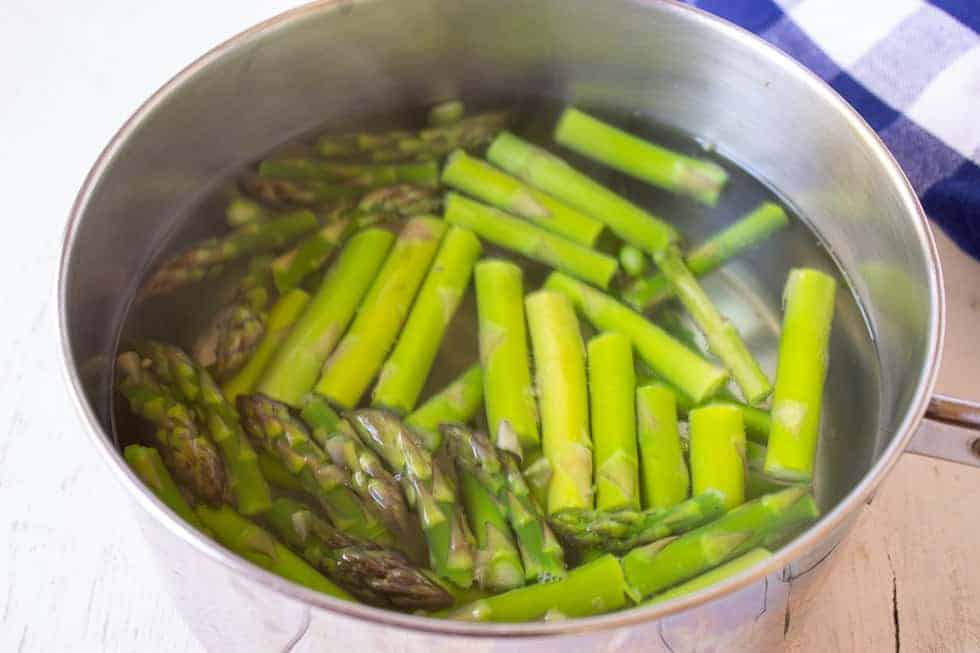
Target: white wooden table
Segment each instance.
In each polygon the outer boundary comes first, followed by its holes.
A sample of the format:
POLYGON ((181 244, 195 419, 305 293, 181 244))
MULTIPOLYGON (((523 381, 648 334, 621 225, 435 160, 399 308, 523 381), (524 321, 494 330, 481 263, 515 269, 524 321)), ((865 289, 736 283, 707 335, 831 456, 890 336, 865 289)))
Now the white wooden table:
MULTIPOLYGON (((224 38, 295 3, 279 0, 252 0, 222 3, 181 0, 159 3, 4 0, 0 30, 0 172, 4 237, 0 238, 0 278, 4 279, 0 328, 0 651, 192 651, 200 648, 165 595, 149 552, 135 529, 119 487, 91 452, 62 385, 53 286, 60 235, 74 193, 102 146, 139 103, 183 65, 224 38)), ((794 651, 888 650, 900 643, 903 650, 980 651, 980 527, 975 520, 980 499, 980 472, 910 456, 901 462, 836 559, 837 568, 817 594, 799 599, 790 612, 786 641, 794 651)), ((939 236, 950 290, 950 326, 940 391, 980 400, 980 357, 975 336, 980 315, 980 266, 939 236)))

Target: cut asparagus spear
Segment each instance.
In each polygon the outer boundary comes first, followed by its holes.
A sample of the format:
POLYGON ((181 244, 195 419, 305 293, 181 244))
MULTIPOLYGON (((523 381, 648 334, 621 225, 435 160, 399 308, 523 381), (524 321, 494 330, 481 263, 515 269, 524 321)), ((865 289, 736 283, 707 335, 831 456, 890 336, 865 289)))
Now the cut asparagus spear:
POLYGON ((390 232, 373 228, 364 230, 351 238, 327 273, 320 287, 275 354, 264 372, 258 387, 258 392, 297 407, 302 397, 313 388, 324 362, 344 332, 365 292, 374 280, 395 238, 390 232))
POLYGON ((718 404, 709 405, 691 410, 688 416, 690 431, 690 455, 692 491, 696 494, 709 490, 716 490, 724 496, 726 509, 732 509, 745 501, 745 469, 746 463, 745 436, 741 413, 736 407, 718 404))
POLYGON ((630 244, 624 244, 619 251, 619 259, 621 267, 627 275, 634 278, 639 277, 647 271, 647 258, 641 250, 630 244))
POLYGON ((272 272, 275 283, 280 292, 286 292, 299 284, 308 276, 320 268, 348 233, 351 223, 347 220, 341 219, 333 221, 304 239, 292 249, 279 257, 272 263, 272 272))
POLYGON ((578 153, 653 185, 690 197, 713 207, 729 177, 722 167, 712 161, 686 156, 648 142, 596 119, 574 108, 568 108, 563 113, 555 130, 555 140, 578 153))
POLYGON ((684 458, 678 428, 675 395, 664 383, 639 387, 636 392, 637 419, 643 490, 643 506, 647 508, 660 509, 672 506, 684 500, 689 495, 690 483, 687 465, 684 458))
POLYGON ((593 504, 592 485, 592 459, 585 363, 585 352, 576 315, 568 298, 559 293, 545 290, 529 294, 525 301, 533 349, 536 383, 542 427, 542 447, 551 469, 547 507, 549 514, 568 508, 591 508, 593 504))
POLYGON ((404 183, 433 186, 438 183, 438 166, 433 162, 376 165, 372 164, 341 163, 304 157, 264 159, 259 166, 259 174, 266 178, 299 181, 314 180, 349 183, 360 187, 376 187, 386 185, 404 183))
POLYGON ((349 594, 322 575, 302 559, 296 555, 261 527, 238 514, 227 505, 216 509, 201 505, 196 508, 196 514, 214 536, 217 541, 232 551, 259 566, 286 579, 331 596, 347 600, 354 600, 349 594))
MULTIPOLYGON (((729 260, 751 248, 788 223, 788 217, 780 205, 766 202, 686 254, 684 261, 693 275, 701 277, 724 265, 729 260)), ((647 310, 673 296, 673 288, 664 274, 657 274, 633 280, 622 293, 622 298, 638 310, 647 310)))
POLYGON ((315 390, 339 406, 349 409, 356 405, 381 366, 407 315, 417 291, 428 269, 446 229, 445 222, 429 217, 415 217, 406 224, 368 292, 348 332, 327 360, 315 390))
POLYGON ((479 241, 470 231, 453 226, 446 234, 419 292, 396 345, 381 370, 372 398, 374 405, 391 409, 400 414, 408 413, 413 409, 430 371, 443 337, 462 299, 471 278, 474 265, 482 250, 479 241))
POLYGON ((447 423, 467 423, 472 419, 483 404, 483 370, 479 363, 470 366, 447 386, 434 395, 405 419, 405 423, 414 429, 429 451, 435 451, 441 443, 440 425, 447 423))
POLYGON ((592 438, 594 450, 596 505, 599 510, 640 509, 639 473, 637 446, 635 376, 631 342, 626 336, 615 332, 606 332, 591 339, 588 344, 588 374, 592 438))
POLYGON ((487 157, 491 162, 532 186, 605 224, 622 239, 648 253, 654 253, 679 239, 679 235, 674 228, 662 220, 653 216, 574 169, 563 160, 543 149, 526 142, 507 132, 502 132, 488 148, 487 157))
POLYGON ((836 283, 832 277, 818 270, 801 268, 791 271, 784 292, 784 314, 777 369, 776 386, 771 412, 772 422, 765 467, 767 473, 777 477, 792 480, 809 480, 812 476, 819 431, 823 388, 827 367, 830 332, 833 315, 836 283))
POLYGON ((269 178, 255 174, 245 176, 239 183, 245 193, 266 205, 279 208, 304 207, 317 207, 338 201, 352 201, 363 195, 369 189, 345 182, 333 182, 312 180, 308 181, 299 181, 269 178))
POLYGON ((677 247, 668 247, 653 258, 658 266, 671 283, 680 300, 705 336, 711 349, 727 367, 749 403, 756 403, 766 398, 772 390, 771 385, 734 326, 720 314, 684 263, 677 247))
POLYGON ((471 200, 452 191, 446 197, 444 215, 447 222, 472 230, 482 238, 501 247, 512 250, 528 258, 545 264, 606 289, 618 269, 618 262, 611 257, 576 243, 491 207, 471 200))
POLYGON ((257 451, 259 467, 263 475, 274 488, 295 493, 302 493, 305 491, 303 486, 299 481, 280 460, 264 451, 257 451))
POLYGON ((745 488, 746 499, 750 500, 763 495, 779 491, 788 487, 791 483, 785 480, 772 477, 765 473, 764 468, 767 451, 765 446, 751 441, 746 441, 746 454, 747 458, 745 488))
POLYGON ((511 214, 520 216, 547 230, 587 247, 592 247, 604 228, 602 223, 565 205, 544 193, 530 187, 487 163, 469 156, 461 150, 456 150, 448 159, 442 173, 442 183, 461 191, 511 214))
POLYGON ((427 117, 427 123, 433 127, 440 127, 453 125, 459 123, 463 117, 465 110, 464 104, 458 100, 451 100, 439 103, 430 108, 427 117))
POLYGON ((475 537, 475 580, 478 586, 488 591, 497 592, 515 588, 524 585, 524 571, 519 553, 511 535, 509 527, 504 515, 505 508, 494 495, 469 471, 461 470, 459 474, 463 504, 472 531, 475 537))
POLYGON ((257 202, 248 198, 239 196, 231 199, 226 209, 226 222, 230 227, 235 228, 251 223, 255 223, 267 220, 269 215, 265 208, 257 202))
POLYGON ((756 548, 732 560, 694 578, 686 582, 682 583, 643 602, 643 605, 650 605, 662 603, 683 596, 691 594, 719 583, 757 565, 771 557, 771 552, 763 548, 756 548))
POLYGON ((597 329, 616 331, 625 334, 632 342, 636 352, 643 361, 666 380, 699 402, 715 394, 728 378, 727 372, 705 360, 655 325, 607 295, 556 271, 548 277, 544 287, 565 294, 575 306, 597 329))
POLYGON ((129 445, 123 450, 124 457, 132 470, 159 499, 185 521, 190 525, 200 530, 203 526, 166 468, 158 451, 154 448, 137 445, 129 445))
POLYGON ((479 346, 483 377, 487 424, 493 442, 499 448, 511 451, 520 456, 533 453, 541 448, 534 395, 531 384, 523 298, 523 276, 520 267, 502 260, 487 260, 477 264, 474 273, 479 325, 479 346))

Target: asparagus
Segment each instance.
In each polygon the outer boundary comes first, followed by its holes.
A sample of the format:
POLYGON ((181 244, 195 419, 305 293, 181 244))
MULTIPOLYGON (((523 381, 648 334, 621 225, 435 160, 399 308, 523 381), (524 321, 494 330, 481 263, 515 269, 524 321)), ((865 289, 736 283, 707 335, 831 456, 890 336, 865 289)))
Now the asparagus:
POLYGON ((307 157, 293 157, 289 158, 267 159, 260 162, 259 171, 261 176, 276 180, 338 182, 358 187, 371 188, 393 184, 406 183, 430 186, 437 186, 439 174, 438 167, 434 162, 407 163, 399 164, 375 164, 341 163, 314 159, 307 157))
POLYGON ((614 511, 597 511, 585 509, 567 509, 551 515, 551 525, 563 540, 582 550, 599 550, 616 553, 624 553, 640 546, 693 529, 721 516, 725 509, 722 494, 709 490, 668 508, 643 511, 626 510, 614 511))
POLYGON ((368 188, 357 186, 348 182, 331 182, 319 180, 300 181, 267 178, 257 174, 246 176, 240 183, 243 191, 262 203, 273 207, 286 208, 299 206, 308 207, 316 207, 341 200, 354 200, 363 195, 368 188))
POLYGON ((640 509, 640 500, 634 365, 630 340, 621 333, 607 332, 596 336, 588 342, 588 376, 592 437, 594 452, 596 495, 596 507, 601 510, 640 509))
POLYGON ((268 221, 243 225, 224 237, 205 240, 170 259, 157 269, 140 290, 140 298, 145 298, 171 291, 200 280, 214 273, 218 267, 239 257, 256 252, 274 250, 286 245, 300 236, 316 228, 319 223, 310 211, 301 210, 286 214, 268 221))
POLYGON ((411 426, 429 451, 435 451, 441 443, 440 425, 446 423, 467 423, 472 419, 483 404, 483 370, 479 363, 470 366, 447 386, 434 395, 421 406, 405 418, 406 425, 411 426))
POLYGON ((304 487, 299 481, 280 460, 264 451, 257 452, 258 458, 258 464, 263 475, 272 486, 281 490, 296 493, 300 493, 304 492, 304 487))
POLYGON ((442 195, 437 189, 411 184, 398 184, 379 188, 368 193, 361 199, 353 211, 349 211, 342 215, 361 227, 366 226, 392 218, 404 218, 440 211, 442 203, 442 195))
POLYGON ((291 551, 268 532, 256 524, 243 517, 227 506, 212 508, 203 505, 196 508, 197 516, 214 535, 216 540, 229 549, 253 563, 286 579, 331 596, 347 600, 354 600, 349 594, 329 580, 291 551))
POLYGON ((772 422, 765 467, 767 473, 777 477, 792 480, 809 480, 812 476, 818 439, 823 387, 826 375, 830 332, 833 315, 836 283, 832 277, 818 270, 801 268, 791 271, 784 292, 784 314, 777 369, 776 387, 771 410, 772 422))
POLYGON ((776 492, 790 485, 789 481, 772 477, 765 473, 764 466, 767 453, 766 447, 755 442, 746 441, 746 455, 747 461, 745 483, 745 491, 746 499, 750 500, 769 493, 776 492))
POLYGON ((259 394, 239 396, 237 403, 243 426, 250 437, 268 453, 278 458, 317 502, 335 526, 344 532, 386 545, 391 541, 390 534, 350 487, 351 481, 345 470, 332 463, 326 454, 313 440, 307 427, 292 414, 288 406, 259 394))
MULTIPOLYGON (((760 444, 765 444, 768 439, 771 421, 768 410, 748 405, 736 398, 727 388, 722 388, 717 391, 716 396, 699 405, 706 403, 730 405, 736 407, 741 411, 747 439, 760 444)), ((655 375, 642 375, 637 385, 659 385, 673 394, 676 405, 677 414, 681 417, 686 418, 690 410, 695 408, 695 403, 690 397, 655 375)))
POLYGON ((529 581, 547 582, 565 576, 563 550, 551 530, 538 504, 531 495, 519 466, 519 460, 515 454, 504 450, 496 450, 483 433, 469 430, 457 424, 447 424, 441 426, 457 465, 460 469, 479 481, 506 515, 508 521, 514 532, 523 563, 525 578, 529 581))
POLYGON ((217 505, 229 500, 229 496, 225 468, 220 455, 214 444, 201 430, 196 414, 183 402, 178 400, 170 389, 164 385, 153 370, 151 361, 145 359, 135 350, 118 355, 116 367, 118 390, 127 400, 133 412, 152 423, 156 427, 155 438, 160 446, 162 456, 182 484, 192 490, 194 494, 210 504, 217 505))
POLYGON ((537 424, 536 406, 530 379, 530 366, 527 345, 524 309, 522 271, 517 265, 501 260, 486 260, 477 264, 474 273, 479 325, 479 345, 488 429, 494 444, 499 448, 511 451, 520 456, 540 450, 540 437, 537 424))
POLYGON ((394 349, 382 367, 372 398, 374 405, 389 408, 401 414, 408 413, 413 409, 425 383, 443 337, 462 299, 470 280, 475 263, 481 252, 479 240, 469 231, 453 226, 447 232, 419 292, 394 349))
POLYGON ((222 385, 222 391, 229 402, 235 402, 238 395, 252 393, 263 372, 292 327, 305 309, 310 299, 309 294, 299 289, 292 289, 278 299, 270 311, 264 330, 264 334, 247 363, 239 370, 237 374, 222 385))
POLYGON ((728 378, 727 372, 705 360, 655 325, 607 295, 567 276, 557 272, 550 275, 545 284, 546 288, 560 292, 568 297, 579 311, 598 329, 618 331, 630 338, 639 357, 663 378, 698 402, 715 394, 728 378))
POLYGON ((623 569, 632 594, 638 599, 657 593, 689 579, 761 545, 768 536, 785 528, 786 524, 798 518, 793 508, 795 504, 804 499, 807 489, 803 486, 795 486, 777 493, 766 495, 732 510, 720 518, 666 543, 656 542, 632 550, 622 560, 623 569))
POLYGON ((473 201, 452 191, 446 197, 444 215, 447 222, 472 230, 481 237, 501 247, 512 250, 528 258, 556 268, 603 288, 607 288, 618 268, 617 260, 571 241, 493 208, 473 201))
POLYGON ((214 343, 212 358, 199 351, 195 359, 202 365, 210 367, 218 379, 226 379, 239 370, 250 358, 265 332, 266 312, 272 293, 271 274, 272 256, 260 255, 250 261, 246 272, 239 280, 232 301, 216 316, 211 334, 203 340, 214 343))
POLYGON ((190 525, 200 530, 203 526, 165 466, 158 451, 151 447, 146 447, 134 444, 126 447, 123 452, 124 457, 132 470, 155 495, 170 509, 190 525))
POLYGON ((714 206, 728 178, 724 169, 716 163, 683 155, 653 144, 596 119, 574 108, 568 108, 563 113, 556 127, 554 137, 557 142, 587 157, 600 162, 636 178, 667 190, 691 197, 710 206, 714 206))
POLYGON ((430 217, 416 217, 406 224, 368 292, 348 332, 327 361, 315 390, 339 406, 350 409, 355 406, 383 363, 384 357, 397 336, 445 231, 445 223, 430 217))
POLYGON ((552 471, 548 491, 547 509, 550 515, 565 508, 592 507, 592 459, 585 363, 585 353, 575 312, 569 300, 560 293, 544 290, 528 295, 525 302, 534 355, 536 382, 541 417, 543 451, 552 471))
POLYGON ((644 508, 661 509, 675 505, 687 498, 690 488, 690 480, 681 445, 677 422, 676 400, 673 391, 663 383, 640 387, 636 391, 636 398, 638 430, 643 489, 643 504, 644 508))
POLYGON ((646 252, 653 253, 680 239, 677 230, 662 220, 653 216, 574 169, 563 160, 543 149, 526 142, 505 131, 493 141, 486 155, 491 162, 525 182, 606 225, 620 238, 646 252))
MULTIPOLYGON (((757 208, 687 253, 684 260, 691 273, 698 277, 704 276, 725 264, 729 260, 751 248, 788 223, 788 218, 784 210, 777 204, 766 202, 757 208)), ((674 295, 672 286, 663 274, 658 273, 651 276, 634 279, 622 292, 622 298, 638 310, 648 310, 674 295)))
POLYGON ((475 561, 472 549, 472 535, 466 525, 465 518, 457 503, 457 493, 451 470, 430 454, 412 432, 389 413, 373 409, 366 409, 350 413, 350 420, 365 443, 375 451, 402 480, 408 490, 407 494, 409 502, 418 514, 428 544, 431 567, 439 577, 446 579, 463 588, 469 587, 473 583, 475 561))
POLYGON ((769 559, 772 555, 770 551, 760 547, 752 550, 688 581, 680 584, 643 602, 643 605, 650 605, 662 603, 683 596, 694 593, 724 581, 769 559))
POLYGON ((315 568, 321 571, 363 601, 384 607, 433 610, 447 607, 453 601, 448 592, 428 577, 398 552, 380 548, 374 543, 357 539, 341 532, 319 517, 306 504, 287 498, 278 498, 265 516, 267 522, 285 543, 295 550, 315 568))
POLYGON ((255 223, 267 220, 269 216, 265 208, 255 201, 245 197, 238 196, 231 199, 226 209, 225 215, 227 224, 233 228, 239 227, 251 223, 255 223))
POLYGON ((519 554, 504 514, 505 508, 494 495, 472 473, 461 469, 459 474, 463 504, 470 528, 475 537, 475 580, 478 586, 488 591, 499 592, 524 585, 524 571, 519 554))
POLYGON ((619 256, 620 266, 628 276, 633 278, 640 277, 647 270, 647 260, 642 251, 630 244, 623 244, 619 251, 619 256))
POLYGON ((513 622, 532 621, 546 616, 571 618, 596 615, 622 608, 627 604, 626 587, 622 569, 617 558, 611 555, 604 555, 573 570, 563 579, 548 583, 540 583, 478 600, 455 610, 448 616, 453 619, 471 621, 513 622))
POLYGON ((324 362, 344 332, 363 296, 374 279, 395 237, 383 229, 365 229, 351 238, 328 271, 318 290, 267 366, 258 385, 258 392, 296 407, 303 396, 313 388, 324 362))
POLYGON ((567 206, 549 196, 526 185, 496 168, 470 156, 458 149, 448 159, 442 173, 442 183, 472 196, 505 212, 520 216, 547 230, 587 247, 593 246, 604 228, 602 223, 567 206))
POLYGON ((711 349, 727 367, 749 403, 756 403, 766 398, 772 389, 768 379, 748 349, 735 327, 720 314, 684 263, 677 247, 668 247, 654 257, 659 268, 670 281, 682 303, 704 334, 711 349))
POLYGON ((286 292, 300 284, 306 277, 320 268, 349 232, 350 221, 341 219, 332 221, 300 242, 297 246, 277 258, 271 265, 274 283, 280 292, 286 292))
POLYGON ((716 404, 709 405, 691 410, 688 416, 690 431, 690 455, 692 490, 695 494, 712 489, 718 491, 724 496, 726 508, 732 509, 745 501, 745 486, 746 442, 741 413, 736 407, 716 404))
POLYGON ((465 109, 464 104, 458 100, 451 100, 439 103, 430 108, 427 118, 427 123, 433 127, 443 127, 458 124, 463 117, 465 109))

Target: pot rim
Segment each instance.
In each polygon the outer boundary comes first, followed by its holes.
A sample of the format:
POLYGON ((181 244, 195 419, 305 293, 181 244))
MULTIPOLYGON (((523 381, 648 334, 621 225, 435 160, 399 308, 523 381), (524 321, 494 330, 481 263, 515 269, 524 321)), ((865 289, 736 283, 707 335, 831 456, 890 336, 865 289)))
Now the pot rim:
POLYGON ((922 419, 936 383, 944 338, 945 306, 942 273, 935 244, 928 222, 912 186, 882 141, 853 108, 826 83, 788 55, 757 36, 722 19, 675 0, 631 0, 642 6, 660 5, 664 11, 686 13, 686 20, 697 21, 750 49, 805 84, 809 90, 830 102, 870 148, 899 192, 928 261, 930 305, 926 364, 922 370, 913 396, 895 436, 872 467, 842 501, 805 532, 774 554, 768 561, 704 590, 654 606, 636 607, 600 616, 544 623, 506 624, 457 622, 405 614, 333 598, 285 580, 237 556, 193 529, 155 497, 128 467, 85 398, 82 383, 72 357, 67 325, 68 266, 80 223, 94 191, 117 152, 146 117, 185 81, 245 43, 304 19, 308 14, 341 9, 353 0, 315 0, 263 21, 220 43, 176 74, 155 92, 123 124, 99 156, 83 182, 71 209, 62 240, 57 282, 58 326, 64 372, 73 402, 102 458, 139 506, 197 552, 243 576, 297 602, 343 616, 376 624, 430 634, 512 638, 593 632, 657 620, 710 602, 739 590, 788 565, 845 522, 849 515, 870 497, 901 455, 922 419))

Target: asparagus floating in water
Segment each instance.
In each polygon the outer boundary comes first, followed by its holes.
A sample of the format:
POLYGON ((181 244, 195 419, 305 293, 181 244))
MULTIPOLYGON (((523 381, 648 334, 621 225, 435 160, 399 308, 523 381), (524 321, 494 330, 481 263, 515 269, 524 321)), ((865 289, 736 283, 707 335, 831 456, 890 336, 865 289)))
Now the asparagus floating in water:
POLYGON ((696 592, 721 582, 757 565, 771 557, 771 552, 763 548, 756 548, 730 561, 655 596, 643 602, 643 606, 657 604, 696 592))
POLYGON ((273 278, 276 286, 280 292, 286 292, 300 284, 305 278, 320 268, 348 233, 350 226, 350 221, 341 219, 332 221, 300 242, 297 246, 276 259, 271 266, 273 278))
POLYGON ((303 486, 295 475, 277 458, 263 450, 257 452, 259 466, 263 475, 268 481, 272 487, 294 493, 302 493, 305 491, 303 486))
POLYGON ((463 117, 465 110, 464 104, 458 100, 451 100, 439 103, 430 108, 427 117, 427 123, 433 127, 441 127, 453 125, 459 123, 463 117))
POLYGON ((246 272, 238 282, 234 295, 228 305, 218 312, 209 335, 203 340, 213 342, 213 358, 200 350, 195 357, 200 364, 211 368, 216 377, 225 380, 242 368, 250 358, 265 333, 266 313, 274 291, 271 275, 272 257, 267 255, 259 255, 250 260, 246 272))
POLYGON ((621 268, 630 277, 640 277, 646 270, 648 266, 646 257, 642 251, 633 245, 625 244, 620 247, 618 256, 621 268))
POLYGON ((414 429, 428 450, 435 451, 441 443, 440 425, 448 423, 468 423, 483 405, 483 370, 479 363, 470 366, 447 386, 434 395, 421 406, 405 418, 405 423, 414 429))
POLYGON ((315 181, 336 182, 359 187, 372 188, 394 184, 407 183, 435 187, 438 183, 439 173, 438 166, 433 162, 393 164, 374 164, 342 163, 303 157, 291 158, 269 159, 262 161, 259 167, 260 175, 267 178, 297 181, 315 181))
POLYGON ((267 220, 269 216, 268 212, 261 204, 249 198, 239 196, 231 199, 225 211, 227 225, 233 228, 239 227, 251 223, 256 223, 262 221, 267 220))
POLYGON ((723 495, 727 510, 744 503, 745 495, 746 440, 740 411, 734 406, 710 404, 691 410, 688 416, 690 431, 690 455, 692 490, 695 494, 709 490, 716 490, 723 495))
POLYGON ((124 457, 131 469, 160 500, 190 525, 200 530, 204 527, 199 520, 180 489, 166 468, 158 451, 154 448, 137 445, 128 445, 123 452, 124 457))
POLYGON ((636 390, 637 421, 643 490, 643 504, 644 508, 661 509, 675 505, 687 498, 690 488, 690 480, 681 445, 677 421, 675 393, 664 384, 642 386, 636 390))
POLYGON ((471 530, 475 538, 475 581, 479 587, 492 592, 503 591, 524 585, 524 571, 518 551, 505 517, 505 509, 498 497, 487 488, 469 470, 461 469, 459 473, 462 500, 471 530))
POLYGON ((318 207, 340 201, 352 201, 362 196, 369 188, 361 187, 345 182, 331 182, 319 180, 300 181, 268 178, 257 174, 245 176, 240 183, 242 190, 247 194, 266 205, 278 208, 307 207, 318 207))

